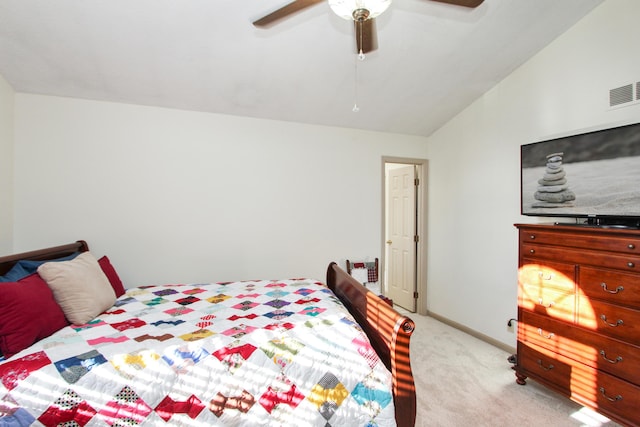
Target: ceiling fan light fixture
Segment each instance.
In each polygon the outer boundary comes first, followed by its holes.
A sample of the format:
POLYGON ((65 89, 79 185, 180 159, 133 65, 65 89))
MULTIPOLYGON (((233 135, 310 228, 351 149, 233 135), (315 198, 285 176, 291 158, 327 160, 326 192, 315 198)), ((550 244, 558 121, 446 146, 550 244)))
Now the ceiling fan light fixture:
POLYGON ((329 4, 334 13, 340 17, 347 20, 363 20, 377 17, 387 9, 391 3, 391 0, 329 0, 329 4), (368 15, 361 13, 364 11, 368 12, 368 15))

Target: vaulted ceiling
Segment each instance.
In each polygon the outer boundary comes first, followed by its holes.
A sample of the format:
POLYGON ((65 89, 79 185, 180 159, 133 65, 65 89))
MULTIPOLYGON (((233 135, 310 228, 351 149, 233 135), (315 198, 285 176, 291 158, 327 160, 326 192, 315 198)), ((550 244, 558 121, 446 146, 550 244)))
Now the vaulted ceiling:
POLYGON ((317 4, 268 29, 255 28, 251 22, 289 2, 281 0, 0 0, 0 74, 19 92, 110 101, 387 132, 428 136, 574 24, 604 0, 486 0, 476 10, 424 0, 397 0, 377 19, 378 49, 359 62, 355 53, 353 24, 336 16, 325 2, 317 4), (357 102, 359 112, 351 111, 357 102))

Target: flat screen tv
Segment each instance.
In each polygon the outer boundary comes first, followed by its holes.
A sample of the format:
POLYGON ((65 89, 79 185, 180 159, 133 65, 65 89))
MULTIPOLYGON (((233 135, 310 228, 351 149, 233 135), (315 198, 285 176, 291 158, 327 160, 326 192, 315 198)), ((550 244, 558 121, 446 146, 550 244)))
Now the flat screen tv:
POLYGON ((640 227, 640 123, 636 123, 521 145, 521 214, 529 216, 552 217, 563 217, 571 224, 611 227, 640 227))

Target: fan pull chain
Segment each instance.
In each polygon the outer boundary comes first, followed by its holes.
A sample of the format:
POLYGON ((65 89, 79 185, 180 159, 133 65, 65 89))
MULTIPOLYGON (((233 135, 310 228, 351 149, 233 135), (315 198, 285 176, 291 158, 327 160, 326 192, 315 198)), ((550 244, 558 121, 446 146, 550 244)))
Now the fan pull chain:
POLYGON ((355 62, 355 68, 354 91, 354 106, 352 110, 354 112, 358 112, 359 108, 357 104, 358 92, 358 62, 362 61, 366 58, 362 49, 363 44, 362 43, 362 37, 363 30, 362 32, 363 22, 357 22, 356 27, 358 30, 358 36, 360 40, 360 50, 357 56, 357 60, 355 62))
POLYGON ((360 110, 357 103, 358 99, 358 64, 359 60, 357 58, 355 62, 354 73, 354 105, 352 110, 355 114, 356 113, 360 110))

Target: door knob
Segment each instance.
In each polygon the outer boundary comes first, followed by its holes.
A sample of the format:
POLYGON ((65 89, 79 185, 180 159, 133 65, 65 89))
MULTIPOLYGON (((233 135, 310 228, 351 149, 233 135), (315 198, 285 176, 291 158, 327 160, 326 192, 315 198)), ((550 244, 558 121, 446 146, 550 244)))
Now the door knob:
POLYGON ((387 240, 386 243, 388 244, 392 244, 392 241, 391 240, 387 240))

